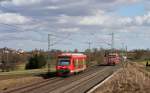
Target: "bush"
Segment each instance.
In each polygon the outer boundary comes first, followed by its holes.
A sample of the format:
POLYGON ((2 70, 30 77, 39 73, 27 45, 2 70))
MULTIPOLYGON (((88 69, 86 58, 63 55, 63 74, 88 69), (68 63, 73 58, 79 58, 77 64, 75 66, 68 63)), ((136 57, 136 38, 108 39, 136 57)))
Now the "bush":
POLYGON ((149 62, 147 60, 146 66, 150 66, 149 62))
POLYGON ((34 56, 29 58, 29 61, 26 65, 26 69, 36 69, 44 67, 46 64, 46 60, 45 56, 40 54, 41 55, 36 55, 38 54, 34 55, 34 56))

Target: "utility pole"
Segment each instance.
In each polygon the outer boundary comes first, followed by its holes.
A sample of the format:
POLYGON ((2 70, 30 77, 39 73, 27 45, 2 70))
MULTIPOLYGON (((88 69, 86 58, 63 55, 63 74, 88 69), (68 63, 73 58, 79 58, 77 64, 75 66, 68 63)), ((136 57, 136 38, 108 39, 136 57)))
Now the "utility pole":
POLYGON ((51 41, 50 37, 51 39, 51 34, 48 34, 48 60, 47 64, 48 68, 48 72, 50 72, 50 51, 51 49, 50 48, 51 44, 50 39, 51 41))

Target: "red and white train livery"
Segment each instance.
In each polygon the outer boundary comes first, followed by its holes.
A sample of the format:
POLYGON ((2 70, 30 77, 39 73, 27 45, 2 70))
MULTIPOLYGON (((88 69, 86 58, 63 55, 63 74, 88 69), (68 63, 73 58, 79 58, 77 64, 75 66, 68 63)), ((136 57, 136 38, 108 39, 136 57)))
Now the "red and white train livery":
POLYGON ((63 53, 59 55, 58 58, 57 64, 56 67, 57 75, 61 76, 68 75, 76 73, 83 71, 87 68, 86 66, 86 62, 87 56, 83 54, 77 53, 63 53))

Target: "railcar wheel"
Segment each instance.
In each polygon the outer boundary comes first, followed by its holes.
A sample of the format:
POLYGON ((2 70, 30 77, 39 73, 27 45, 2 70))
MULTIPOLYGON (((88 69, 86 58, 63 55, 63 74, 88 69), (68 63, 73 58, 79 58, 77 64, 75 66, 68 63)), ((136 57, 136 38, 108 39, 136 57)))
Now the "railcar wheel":
POLYGON ((117 64, 113 63, 113 67, 114 66, 117 64))

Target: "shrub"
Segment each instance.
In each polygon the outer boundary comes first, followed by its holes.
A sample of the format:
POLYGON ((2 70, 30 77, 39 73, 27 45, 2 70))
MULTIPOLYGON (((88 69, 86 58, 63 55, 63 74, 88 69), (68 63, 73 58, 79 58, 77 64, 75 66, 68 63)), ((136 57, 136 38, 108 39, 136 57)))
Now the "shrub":
POLYGON ((36 69, 44 67, 46 64, 46 59, 44 55, 38 54, 40 55, 35 54, 34 56, 29 58, 29 61, 26 65, 26 69, 36 69))

